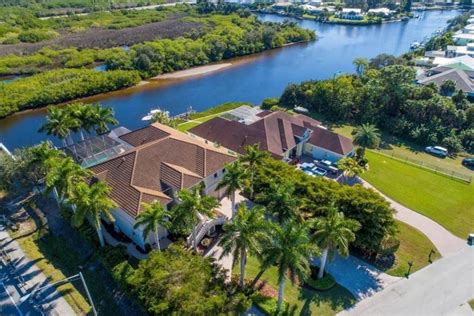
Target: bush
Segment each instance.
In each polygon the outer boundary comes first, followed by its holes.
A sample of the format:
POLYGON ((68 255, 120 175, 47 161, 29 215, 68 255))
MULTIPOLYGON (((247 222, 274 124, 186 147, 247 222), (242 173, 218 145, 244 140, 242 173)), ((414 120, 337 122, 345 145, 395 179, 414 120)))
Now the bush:
MULTIPOLYGON (((276 314, 277 306, 277 299, 272 297, 268 297, 263 295, 259 293, 254 293, 251 297, 252 302, 264 313, 267 315, 274 315, 276 314)), ((287 310, 289 306, 286 302, 283 302, 282 307, 282 311, 283 311, 287 310)))
POLYGON ((325 272, 322 279, 317 279, 317 275, 319 271, 319 267, 311 267, 311 277, 306 280, 305 283, 307 285, 313 289, 317 291, 326 291, 332 288, 337 284, 335 280, 330 274, 325 272))
POLYGON ((54 38, 59 35, 57 34, 59 33, 49 30, 30 30, 22 32, 18 35, 18 38, 21 42, 34 43, 54 38))
POLYGON ((273 107, 276 106, 278 106, 279 103, 279 99, 277 98, 267 98, 263 100, 261 106, 262 109, 269 110, 273 107))

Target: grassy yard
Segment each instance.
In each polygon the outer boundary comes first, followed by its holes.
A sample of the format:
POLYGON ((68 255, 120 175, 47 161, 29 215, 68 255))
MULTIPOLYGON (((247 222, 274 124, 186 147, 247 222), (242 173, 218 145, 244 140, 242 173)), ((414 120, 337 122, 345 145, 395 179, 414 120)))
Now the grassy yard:
POLYGON ((228 102, 209 109, 205 111, 192 114, 189 121, 182 123, 178 125, 178 130, 184 132, 207 121, 208 121, 215 117, 220 116, 224 112, 237 108, 243 105, 247 105, 249 103, 241 102, 228 102))
POLYGON ((395 254, 396 258, 396 264, 388 269, 383 270, 390 275, 403 277, 408 270, 408 262, 412 260, 413 264, 410 272, 414 272, 430 264, 428 260, 430 251, 432 250, 436 251, 431 257, 433 262, 441 257, 436 248, 426 236, 418 230, 402 222, 397 221, 399 231, 398 236, 400 240, 400 246, 395 254))
MULTIPOLYGON (((461 164, 463 159, 469 155, 462 153, 455 157, 442 158, 428 154, 424 152, 424 147, 410 142, 401 140, 396 137, 382 132, 382 139, 381 148, 375 150, 388 155, 393 155, 401 157, 406 157, 410 159, 421 161, 428 164, 468 175, 474 176, 474 171, 465 167, 461 164)), ((331 128, 333 131, 350 138, 352 138, 351 134, 354 129, 354 126, 348 125, 338 125, 331 128)))
MULTIPOLYGON (((295 307, 295 315, 334 315, 338 312, 354 304, 355 300, 351 293, 341 286, 337 285, 330 290, 322 292, 317 292, 304 287, 294 285, 288 280, 285 287, 285 300, 289 305, 290 310, 295 307)), ((267 281, 274 289, 278 289, 278 275, 276 267, 271 267, 262 275, 261 280, 267 281)), ((257 259, 250 257, 248 260, 246 270, 246 279, 253 279, 259 271, 259 264, 257 259)), ((238 267, 233 271, 238 273, 238 267)))
POLYGON ((454 234, 464 239, 468 234, 474 230, 474 183, 466 184, 405 163, 373 152, 367 152, 370 170, 361 176, 384 193, 400 203, 434 220, 449 230, 454 234))

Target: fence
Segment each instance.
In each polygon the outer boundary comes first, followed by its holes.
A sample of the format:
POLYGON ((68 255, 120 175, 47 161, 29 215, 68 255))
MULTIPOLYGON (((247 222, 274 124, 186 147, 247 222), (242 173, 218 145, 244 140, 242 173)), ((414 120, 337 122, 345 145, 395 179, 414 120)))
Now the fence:
POLYGON ((435 164, 429 163, 411 158, 406 156, 400 155, 394 153, 388 154, 377 151, 374 153, 384 156, 400 161, 404 162, 417 167, 448 177, 454 179, 460 180, 467 183, 472 183, 472 176, 464 173, 459 172, 445 168, 440 167, 435 164))

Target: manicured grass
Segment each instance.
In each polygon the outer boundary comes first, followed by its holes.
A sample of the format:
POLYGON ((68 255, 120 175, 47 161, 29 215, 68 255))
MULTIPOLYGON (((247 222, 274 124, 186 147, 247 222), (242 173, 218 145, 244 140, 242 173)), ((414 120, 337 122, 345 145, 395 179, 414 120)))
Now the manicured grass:
MULTIPOLYGON (((427 164, 447 169, 464 174, 474 176, 474 169, 470 169, 463 166, 461 162, 465 157, 470 156, 465 153, 460 153, 458 156, 454 157, 441 158, 424 152, 424 147, 407 141, 402 140, 386 133, 382 133, 382 141, 381 148, 375 150, 388 155, 393 155, 414 160, 422 161, 427 164)), ((352 139, 352 135, 351 134, 355 127, 350 125, 338 125, 331 128, 333 131, 352 139)))
POLYGON ((400 240, 400 246, 396 253, 395 252, 396 260, 395 265, 384 271, 390 275, 403 277, 408 270, 408 262, 412 260, 413 264, 410 272, 412 273, 430 264, 428 260, 430 252, 432 249, 436 252, 431 255, 431 260, 434 261, 440 258, 441 256, 434 245, 432 243, 424 234, 415 228, 397 220, 397 225, 399 230, 398 237, 400 240))
MULTIPOLYGON (((285 300, 289 305, 289 310, 295 309, 295 315, 334 315, 338 312, 349 307, 355 303, 355 299, 348 290, 338 285, 328 291, 318 292, 312 290, 306 287, 302 287, 292 283, 288 280, 285 286, 285 300)), ((268 282, 274 289, 278 289, 278 272, 276 267, 271 267, 262 275, 261 280, 268 282)), ((250 257, 247 262, 246 275, 246 279, 253 279, 260 269, 259 263, 256 258, 250 257)), ((238 266, 233 272, 238 273, 238 266)))
POLYGON ((224 112, 237 108, 243 105, 248 105, 248 103, 240 102, 228 102, 230 103, 225 103, 209 109, 205 111, 192 114, 189 121, 182 123, 178 125, 178 130, 185 132, 192 128, 212 119, 213 118, 219 116, 224 112))
POLYGON ((369 171, 361 176, 382 192, 402 204, 434 220, 461 238, 466 238, 467 234, 474 231, 474 184, 467 184, 405 163, 373 152, 367 152, 367 157, 369 161, 369 171))

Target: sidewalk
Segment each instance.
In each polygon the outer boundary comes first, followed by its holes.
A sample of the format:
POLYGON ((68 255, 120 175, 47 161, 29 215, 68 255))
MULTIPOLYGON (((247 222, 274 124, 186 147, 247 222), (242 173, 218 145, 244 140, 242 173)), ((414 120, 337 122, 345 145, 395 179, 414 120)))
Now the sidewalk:
POLYGON ((39 315, 42 313, 46 315, 63 315, 67 316, 76 314, 70 306, 58 292, 52 287, 42 291, 40 300, 31 304, 28 300, 22 303, 19 302, 21 297, 32 292, 36 288, 46 286, 49 282, 47 278, 35 264, 35 262, 28 259, 17 242, 10 237, 5 227, 0 224, 0 249, 6 253, 9 258, 9 262, 5 261, 0 264, 0 315, 39 315))

